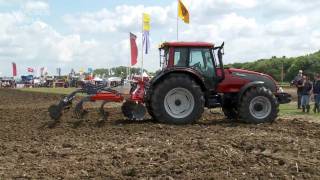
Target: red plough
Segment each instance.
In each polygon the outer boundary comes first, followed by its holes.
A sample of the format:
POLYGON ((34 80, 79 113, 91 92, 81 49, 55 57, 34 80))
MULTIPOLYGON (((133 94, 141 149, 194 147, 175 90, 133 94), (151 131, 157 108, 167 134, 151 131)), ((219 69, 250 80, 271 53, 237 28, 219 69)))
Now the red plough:
POLYGON ((104 110, 105 103, 112 102, 123 103, 121 108, 124 115, 128 118, 132 120, 142 120, 146 112, 145 108, 142 103, 143 103, 144 93, 144 81, 138 80, 132 83, 134 87, 130 91, 130 97, 126 98, 120 93, 114 89, 103 86, 99 86, 87 83, 88 84, 84 84, 82 88, 76 90, 65 97, 56 105, 51 105, 48 110, 49 110, 49 114, 51 118, 57 121, 60 119, 64 112, 65 112, 71 108, 74 99, 78 93, 83 93, 87 95, 81 99, 75 106, 74 111, 74 116, 79 119, 83 118, 83 117, 87 112, 87 110, 84 110, 83 105, 86 102, 91 102, 102 101, 99 111, 103 121, 107 120, 109 113, 104 110))

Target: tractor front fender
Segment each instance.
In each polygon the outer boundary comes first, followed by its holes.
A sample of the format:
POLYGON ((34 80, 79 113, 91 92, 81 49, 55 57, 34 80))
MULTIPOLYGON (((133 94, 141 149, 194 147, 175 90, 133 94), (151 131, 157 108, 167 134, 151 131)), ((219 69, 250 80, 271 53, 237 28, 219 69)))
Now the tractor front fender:
POLYGON ((248 83, 241 88, 238 94, 238 102, 240 102, 242 97, 246 91, 253 87, 259 87, 264 86, 264 82, 262 81, 254 81, 249 83, 248 83))

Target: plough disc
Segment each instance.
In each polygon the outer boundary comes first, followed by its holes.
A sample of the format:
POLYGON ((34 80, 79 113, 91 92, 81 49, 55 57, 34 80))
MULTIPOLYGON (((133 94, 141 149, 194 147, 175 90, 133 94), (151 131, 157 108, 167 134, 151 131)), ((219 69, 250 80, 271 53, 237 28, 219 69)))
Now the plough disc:
POLYGON ((81 119, 89 112, 86 110, 84 110, 83 105, 84 102, 86 102, 90 101, 90 98, 88 97, 84 97, 84 98, 80 100, 81 101, 77 103, 74 109, 74 114, 75 118, 80 119, 81 119))
POLYGON ((54 120, 59 120, 62 115, 63 107, 62 107, 58 105, 51 105, 48 110, 49 112, 50 117, 54 120))
POLYGON ((101 105, 99 110, 102 120, 102 121, 106 121, 109 115, 109 113, 104 110, 104 107, 107 102, 108 104, 108 101, 104 101, 101 105))
POLYGON ((146 113, 145 107, 142 104, 136 103, 132 101, 126 101, 122 106, 122 113, 123 113, 125 117, 129 118, 131 120, 142 120, 144 117, 146 113))

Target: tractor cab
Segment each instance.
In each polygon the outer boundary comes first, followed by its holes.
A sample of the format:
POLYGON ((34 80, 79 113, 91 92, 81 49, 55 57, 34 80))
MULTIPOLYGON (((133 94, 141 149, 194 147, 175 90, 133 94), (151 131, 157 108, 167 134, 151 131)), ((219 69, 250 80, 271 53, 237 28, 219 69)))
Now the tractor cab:
POLYGON ((223 72, 222 54, 223 44, 219 47, 215 47, 213 43, 199 42, 165 42, 160 45, 159 49, 160 53, 160 66, 162 67, 162 71, 185 71, 192 74, 197 76, 203 78, 205 82, 209 89, 214 89, 217 83, 218 83, 224 79, 223 72))

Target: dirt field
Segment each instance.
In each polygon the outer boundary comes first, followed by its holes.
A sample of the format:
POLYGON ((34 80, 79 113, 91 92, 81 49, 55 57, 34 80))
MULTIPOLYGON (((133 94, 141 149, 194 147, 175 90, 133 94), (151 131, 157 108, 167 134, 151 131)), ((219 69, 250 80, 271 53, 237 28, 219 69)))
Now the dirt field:
POLYGON ((49 178, 56 179, 65 178, 132 179, 146 179, 150 178, 161 179, 297 179, 320 179, 320 124, 307 122, 302 119, 280 117, 274 124, 252 125, 237 123, 231 123, 223 119, 222 114, 212 114, 208 111, 198 124, 183 126, 176 126, 154 123, 149 120, 138 122, 125 121, 120 112, 120 108, 114 108, 110 110, 111 114, 110 120, 102 125, 97 125, 98 113, 93 109, 83 122, 79 123, 68 114, 57 124, 52 128, 47 127, 51 121, 46 111, 49 105, 58 101, 61 96, 44 94, 23 92, 11 90, 0 90, 0 179, 19 178, 24 179, 49 178))

